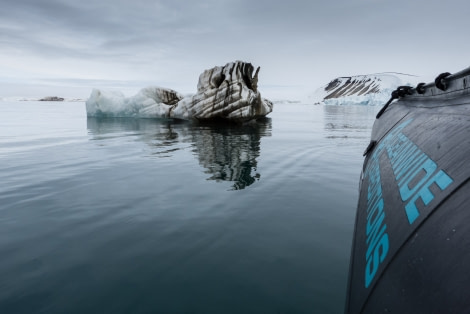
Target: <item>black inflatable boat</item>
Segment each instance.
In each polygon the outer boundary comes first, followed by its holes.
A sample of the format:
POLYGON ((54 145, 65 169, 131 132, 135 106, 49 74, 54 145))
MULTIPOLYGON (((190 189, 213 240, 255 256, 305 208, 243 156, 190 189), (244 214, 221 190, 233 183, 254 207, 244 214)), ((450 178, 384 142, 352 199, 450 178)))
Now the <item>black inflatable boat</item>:
POLYGON ((435 82, 427 84, 422 83, 415 87, 401 86, 392 94, 392 98, 377 115, 372 132, 370 145, 366 148, 364 165, 360 182, 360 189, 352 248, 345 313, 470 313, 470 84, 470 67, 456 74, 443 73, 436 78, 435 82))

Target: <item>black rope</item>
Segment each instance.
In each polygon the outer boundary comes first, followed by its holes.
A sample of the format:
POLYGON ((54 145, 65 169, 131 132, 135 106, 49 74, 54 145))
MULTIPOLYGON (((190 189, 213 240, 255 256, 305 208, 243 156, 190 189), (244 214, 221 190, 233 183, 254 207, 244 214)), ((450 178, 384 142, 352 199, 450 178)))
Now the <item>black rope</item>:
POLYGON ((383 106, 381 110, 377 113, 376 118, 378 119, 385 111, 392 102, 394 100, 407 95, 411 95, 412 93, 412 87, 410 86, 401 86, 391 93, 391 97, 389 101, 383 106))
POLYGON ((373 150, 377 143, 377 141, 373 140, 371 140, 368 146, 364 152, 363 155, 365 157, 367 155, 373 150))
POLYGON ((425 92, 425 87, 423 87, 427 84, 425 83, 420 83, 415 87, 417 88, 415 88, 418 94, 424 94, 425 92))
POLYGON ((397 90, 400 98, 401 97, 405 97, 407 95, 412 95, 412 87, 410 86, 399 86, 397 90))
POLYGON ((398 93, 397 95, 396 91, 393 91, 390 99, 382 108, 377 114, 376 117, 376 119, 380 118, 381 114, 382 115, 393 100, 398 99, 398 93))
MULTIPOLYGON (((387 103, 383 106, 376 116, 377 120, 383 114, 391 103, 396 99, 410 95, 413 93, 413 88, 409 86, 401 86, 391 93, 391 97, 387 103)), ((448 88, 448 83, 445 79, 452 74, 448 72, 444 72, 437 76, 435 80, 435 86, 440 90, 444 91, 448 88)), ((425 87, 426 83, 419 83, 415 89, 418 94, 424 94, 426 89, 425 87)))
POLYGON ((451 75, 451 73, 447 72, 443 73, 442 73, 436 77, 435 82, 436 87, 441 90, 444 91, 446 90, 448 86, 447 85, 447 81, 446 83, 445 78, 451 75))

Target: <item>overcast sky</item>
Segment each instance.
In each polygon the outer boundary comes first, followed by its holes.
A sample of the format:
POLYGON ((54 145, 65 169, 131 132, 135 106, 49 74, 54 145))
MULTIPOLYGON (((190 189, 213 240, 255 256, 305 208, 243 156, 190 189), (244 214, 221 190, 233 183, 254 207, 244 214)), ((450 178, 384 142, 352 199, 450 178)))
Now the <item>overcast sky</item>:
POLYGON ((445 72, 456 72, 470 65, 470 43, 468 39, 470 2, 466 0, 392 0, 287 0, 76 0, 0 0, 0 96, 18 96, 44 93, 67 96, 88 97, 92 87, 104 88, 113 87, 124 90, 151 85, 173 88, 184 93, 195 92, 199 74, 205 69, 237 60, 244 60, 261 67, 259 82, 261 92, 282 91, 297 87, 313 90, 338 76, 394 71, 429 77, 445 72))

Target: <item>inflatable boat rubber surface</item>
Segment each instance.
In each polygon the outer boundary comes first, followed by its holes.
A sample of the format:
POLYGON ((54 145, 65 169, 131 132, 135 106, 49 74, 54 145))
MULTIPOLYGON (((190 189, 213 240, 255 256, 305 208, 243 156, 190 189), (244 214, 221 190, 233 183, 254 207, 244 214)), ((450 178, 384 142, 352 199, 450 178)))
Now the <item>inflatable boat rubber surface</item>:
POLYGON ((446 74, 440 77, 433 83, 403 90, 398 100, 390 105, 377 119, 372 130, 371 143, 367 149, 361 180, 350 267, 345 313, 470 313, 470 85, 470 68, 453 75, 446 74))

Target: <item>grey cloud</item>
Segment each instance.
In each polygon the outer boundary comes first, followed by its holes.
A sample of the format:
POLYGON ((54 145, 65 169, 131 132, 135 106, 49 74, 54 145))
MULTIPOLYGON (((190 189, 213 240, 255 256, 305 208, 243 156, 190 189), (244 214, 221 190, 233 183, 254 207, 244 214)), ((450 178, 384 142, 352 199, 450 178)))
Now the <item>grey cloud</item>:
POLYGON ((0 12, 0 58, 5 60, 12 55, 26 59, 31 56, 43 58, 52 66, 55 59, 68 59, 83 66, 94 60, 113 68, 129 65, 135 66, 144 75, 148 66, 148 76, 167 75, 168 71, 189 71, 188 66, 193 64, 192 76, 197 69, 243 58, 262 65, 262 74, 271 79, 270 84, 293 78, 310 80, 314 75, 343 75, 384 71, 400 71, 421 74, 440 56, 451 54, 452 58, 440 63, 453 66, 459 62, 466 63, 465 54, 470 45, 464 38, 470 23, 466 16, 470 5, 467 1, 459 0, 445 2, 434 0, 423 1, 351 0, 322 1, 306 0, 201 0, 197 1, 165 0, 4 0, 0 12))

